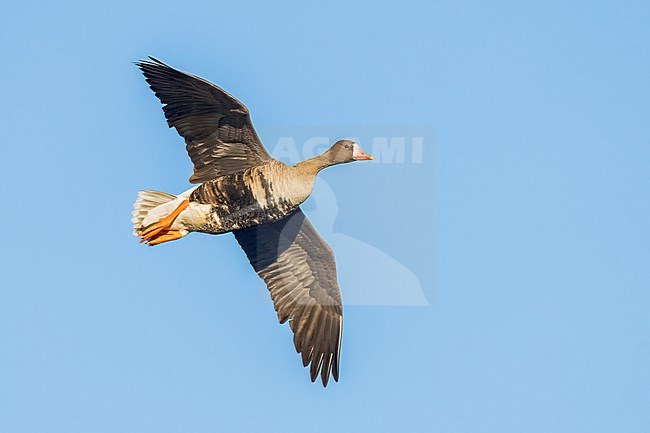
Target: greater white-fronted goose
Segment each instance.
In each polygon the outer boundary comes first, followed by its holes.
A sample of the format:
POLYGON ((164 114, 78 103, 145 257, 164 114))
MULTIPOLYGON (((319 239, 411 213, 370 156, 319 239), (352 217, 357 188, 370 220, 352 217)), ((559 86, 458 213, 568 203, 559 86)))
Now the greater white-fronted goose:
POLYGON ((181 72, 150 56, 150 60, 137 63, 154 93, 160 99, 167 121, 184 139, 195 170, 189 181, 198 185, 176 196, 152 190, 139 191, 132 215, 135 235, 151 246, 178 239, 192 232, 215 234, 233 232, 256 272, 265 282, 270 292, 280 323, 288 321, 294 336, 295 349, 302 355, 303 366, 310 365, 310 376, 313 383, 320 374, 323 385, 327 385, 330 374, 338 382, 342 321, 342 304, 338 286, 333 252, 298 207, 311 194, 315 177, 320 170, 337 164, 372 159, 354 141, 339 140, 323 154, 291 166, 274 159, 266 152, 253 127, 248 110, 243 104, 220 88, 201 78, 181 72))

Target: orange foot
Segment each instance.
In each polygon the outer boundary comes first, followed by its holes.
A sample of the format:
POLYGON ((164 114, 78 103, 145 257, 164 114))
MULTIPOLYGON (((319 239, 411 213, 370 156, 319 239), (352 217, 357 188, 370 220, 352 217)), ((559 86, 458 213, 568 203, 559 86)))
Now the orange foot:
MULTIPOLYGON (((180 213, 189 206, 189 200, 186 199, 181 202, 178 207, 167 216, 161 219, 157 222, 153 223, 142 229, 138 235, 141 239, 140 243, 147 242, 152 245, 151 241, 159 235, 164 236, 161 232, 165 231, 170 232, 178 232, 178 230, 171 230, 171 226, 180 213)), ((170 240, 178 239, 178 237, 175 238, 170 240)), ((161 242, 168 241, 166 240, 161 242)))
POLYGON ((183 236, 179 230, 164 230, 155 235, 146 243, 150 246, 158 245, 162 243, 179 239, 183 236))

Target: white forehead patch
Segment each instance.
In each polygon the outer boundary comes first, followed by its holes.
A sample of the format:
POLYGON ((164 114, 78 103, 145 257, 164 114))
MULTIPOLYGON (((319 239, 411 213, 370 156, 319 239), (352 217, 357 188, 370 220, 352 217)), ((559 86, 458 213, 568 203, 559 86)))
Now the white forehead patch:
POLYGON ((355 157, 363 155, 363 152, 360 147, 356 142, 353 142, 353 157, 355 157))

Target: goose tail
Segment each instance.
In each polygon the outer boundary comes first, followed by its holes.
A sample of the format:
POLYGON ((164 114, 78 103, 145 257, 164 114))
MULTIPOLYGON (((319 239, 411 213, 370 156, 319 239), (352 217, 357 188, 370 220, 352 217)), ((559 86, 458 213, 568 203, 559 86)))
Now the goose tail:
POLYGON ((132 217, 131 221, 133 224, 133 232, 137 237, 143 227, 143 222, 148 213, 155 208, 163 204, 170 202, 176 198, 176 196, 159 191, 149 190, 142 190, 137 192, 137 198, 133 205, 132 217))

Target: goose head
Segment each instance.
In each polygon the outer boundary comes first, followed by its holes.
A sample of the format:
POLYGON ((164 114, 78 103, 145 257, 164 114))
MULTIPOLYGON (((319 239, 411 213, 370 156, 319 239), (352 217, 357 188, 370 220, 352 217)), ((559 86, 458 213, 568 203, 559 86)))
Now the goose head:
POLYGON ((339 140, 323 154, 325 155, 332 165, 357 161, 364 160, 371 160, 374 158, 362 150, 358 144, 350 140, 339 140))

